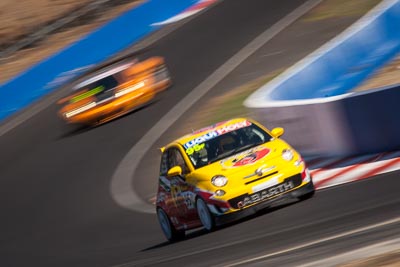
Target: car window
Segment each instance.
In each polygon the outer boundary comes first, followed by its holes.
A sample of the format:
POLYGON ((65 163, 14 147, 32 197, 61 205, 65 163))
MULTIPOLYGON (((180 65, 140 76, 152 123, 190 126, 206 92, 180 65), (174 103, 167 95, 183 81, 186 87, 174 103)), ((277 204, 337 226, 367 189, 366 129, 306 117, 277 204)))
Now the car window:
POLYGON ((188 172, 188 168, 179 149, 174 147, 167 150, 162 154, 160 170, 160 175, 165 176, 167 175, 168 170, 175 166, 179 166, 182 168, 182 172, 183 174, 187 174, 188 172))
POLYGON ((207 137, 203 138, 204 142, 190 142, 185 151, 189 157, 195 168, 199 168, 235 154, 267 142, 272 138, 269 134, 256 125, 252 124, 250 126, 244 127, 222 134, 208 134, 207 137))
POLYGON ((170 158, 172 159, 171 162, 172 163, 169 167, 171 168, 175 166, 179 166, 182 168, 182 172, 183 174, 187 174, 188 173, 188 169, 186 164, 180 151, 176 148, 171 148, 170 151, 170 158))
POLYGON ((106 91, 115 88, 117 85, 118 87, 118 82, 114 76, 108 76, 91 84, 86 87, 95 88, 101 87, 106 91))
POLYGON ((160 176, 166 176, 168 171, 168 151, 164 151, 161 158, 160 171, 160 176))

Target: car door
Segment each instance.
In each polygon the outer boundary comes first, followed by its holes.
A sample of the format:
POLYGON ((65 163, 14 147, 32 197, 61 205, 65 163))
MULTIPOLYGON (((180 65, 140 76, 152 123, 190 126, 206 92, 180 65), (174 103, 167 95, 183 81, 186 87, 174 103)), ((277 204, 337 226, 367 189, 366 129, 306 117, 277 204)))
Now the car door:
POLYGON ((158 198, 161 198, 167 208, 167 212, 175 224, 187 224, 188 212, 194 205, 189 197, 191 187, 185 182, 185 177, 189 171, 180 151, 177 147, 172 147, 163 152, 160 171, 160 186, 158 196, 158 198), (182 174, 180 175, 169 177, 167 175, 167 171, 176 166, 180 166, 182 170, 182 174))
POLYGON ((190 185, 187 183, 185 178, 188 173, 188 168, 179 149, 176 147, 174 147, 170 149, 169 148, 170 168, 176 166, 180 166, 182 170, 182 174, 174 177, 170 177, 171 183, 171 194, 172 202, 175 204, 181 219, 187 223, 187 218, 189 210, 191 209, 194 204, 189 197, 190 195, 190 185))

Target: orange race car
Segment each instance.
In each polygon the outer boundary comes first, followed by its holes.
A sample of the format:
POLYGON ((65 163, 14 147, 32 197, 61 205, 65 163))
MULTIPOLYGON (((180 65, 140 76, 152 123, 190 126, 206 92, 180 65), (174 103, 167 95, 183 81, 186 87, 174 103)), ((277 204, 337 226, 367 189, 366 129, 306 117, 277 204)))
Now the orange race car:
POLYGON ((161 57, 152 57, 143 61, 135 60, 127 63, 103 69, 91 75, 83 81, 73 87, 73 94, 58 101, 58 104, 63 105, 59 112, 62 119, 69 123, 92 125, 97 125, 111 120, 141 107, 153 100, 157 94, 170 86, 171 80, 163 58, 161 57))

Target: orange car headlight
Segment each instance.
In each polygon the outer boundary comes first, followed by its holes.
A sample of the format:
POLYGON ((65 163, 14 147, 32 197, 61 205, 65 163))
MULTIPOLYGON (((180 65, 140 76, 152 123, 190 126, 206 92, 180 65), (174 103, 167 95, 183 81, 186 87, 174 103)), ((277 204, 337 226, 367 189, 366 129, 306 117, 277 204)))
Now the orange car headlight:
POLYGON ((122 90, 115 93, 115 97, 119 97, 132 92, 145 86, 145 82, 143 81, 140 82, 134 85, 128 87, 122 90))
POLYGON ((92 102, 88 104, 80 107, 69 112, 64 113, 64 116, 67 118, 69 118, 78 114, 94 107, 97 105, 95 102, 92 102))

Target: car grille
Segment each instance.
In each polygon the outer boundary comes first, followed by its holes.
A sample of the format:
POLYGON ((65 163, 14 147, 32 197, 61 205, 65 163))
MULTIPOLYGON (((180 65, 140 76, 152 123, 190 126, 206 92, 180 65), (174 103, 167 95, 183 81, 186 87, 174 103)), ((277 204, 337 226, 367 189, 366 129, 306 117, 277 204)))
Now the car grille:
POLYGON ((278 171, 276 171, 271 173, 270 173, 261 177, 259 177, 256 179, 246 182, 245 181, 245 185, 247 185, 255 182, 266 178, 270 176, 274 175, 278 173, 278 171))
POLYGON ((301 174, 298 174, 285 179, 285 180, 281 183, 259 191, 252 194, 244 194, 229 200, 230 206, 236 209, 240 209, 250 205, 270 199, 292 189, 300 185, 302 182, 301 174))

